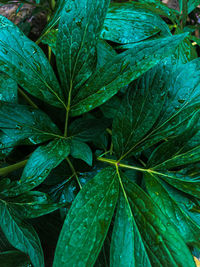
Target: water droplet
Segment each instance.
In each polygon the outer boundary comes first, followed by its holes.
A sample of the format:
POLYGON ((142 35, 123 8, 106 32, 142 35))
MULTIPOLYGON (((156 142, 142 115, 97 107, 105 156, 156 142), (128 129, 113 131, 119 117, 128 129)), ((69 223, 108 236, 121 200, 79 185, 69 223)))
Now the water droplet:
POLYGON ((22 130, 22 126, 18 125, 16 125, 16 129, 18 130, 22 130))

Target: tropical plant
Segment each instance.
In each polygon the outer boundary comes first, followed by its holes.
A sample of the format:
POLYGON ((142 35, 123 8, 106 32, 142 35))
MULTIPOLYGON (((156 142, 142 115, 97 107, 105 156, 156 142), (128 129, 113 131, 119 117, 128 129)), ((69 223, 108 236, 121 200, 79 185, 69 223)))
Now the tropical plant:
POLYGON ((187 14, 195 8, 199 1, 181 1, 181 12, 173 10, 156 0, 124 3, 112 3, 108 0, 62 0, 57 2, 54 16, 50 20, 37 44, 24 35, 18 27, 4 17, 0 17, 0 154, 1 163, 0 174, 0 226, 0 261, 2 267, 17 266, 32 266, 36 267, 51 266, 56 267, 85 266, 141 266, 192 267, 196 265, 191 254, 200 250, 200 223, 199 219, 200 203, 200 123, 199 119, 200 107, 200 62, 194 45, 191 41, 196 25, 189 31, 187 23, 187 14), (41 41, 48 44, 54 53, 49 52, 49 60, 38 45, 41 41), (171 20, 169 26, 159 15, 171 20))

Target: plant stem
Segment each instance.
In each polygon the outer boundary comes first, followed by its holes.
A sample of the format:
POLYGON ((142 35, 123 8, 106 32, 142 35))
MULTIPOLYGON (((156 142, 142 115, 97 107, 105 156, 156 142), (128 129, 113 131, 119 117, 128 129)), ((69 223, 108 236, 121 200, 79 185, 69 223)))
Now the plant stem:
POLYGON ((129 165, 123 164, 115 160, 105 158, 99 157, 98 156, 97 160, 108 163, 112 165, 118 166, 119 167, 131 169, 140 171, 144 172, 148 172, 151 170, 147 169, 141 168, 135 166, 131 166, 129 165))
POLYGON ((37 105, 27 96, 29 95, 26 95, 26 94, 23 90, 18 87, 18 90, 19 92, 26 100, 31 106, 37 109, 39 109, 37 105))
POLYGON ((25 160, 21 161, 15 164, 2 168, 0 168, 0 176, 3 176, 8 174, 9 173, 21 168, 25 166, 28 160, 25 160))
POLYGON ((69 114, 71 102, 72 85, 72 80, 70 80, 70 87, 68 97, 68 101, 66 109, 66 117, 65 124, 64 137, 67 137, 68 124, 69 114))
POLYGON ((80 188, 81 190, 82 188, 82 186, 80 182, 77 174, 75 170, 73 165, 68 157, 66 159, 72 171, 72 173, 75 177, 80 188))

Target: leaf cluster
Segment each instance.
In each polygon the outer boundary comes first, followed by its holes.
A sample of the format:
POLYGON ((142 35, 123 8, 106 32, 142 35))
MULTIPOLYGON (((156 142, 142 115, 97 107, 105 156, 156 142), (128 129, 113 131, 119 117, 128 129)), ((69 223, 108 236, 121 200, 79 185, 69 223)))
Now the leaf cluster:
MULTIPOLYGON (((144 0, 119 3, 106 0, 61 0, 56 2, 54 12, 37 42, 33 42, 17 27, 4 17, 0 16, 0 208, 1 215, 0 220, 0 261, 2 267, 23 266, 41 267, 46 266, 60 267, 79 266, 126 266, 195 267, 192 252, 194 247, 198 253, 200 247, 200 224, 199 220, 200 202, 200 63, 195 45, 199 42, 194 35, 197 26, 188 27, 187 18, 200 2, 180 0, 180 11, 171 9, 157 0, 144 0)), ((42 4, 43 0, 35 3, 42 4)))

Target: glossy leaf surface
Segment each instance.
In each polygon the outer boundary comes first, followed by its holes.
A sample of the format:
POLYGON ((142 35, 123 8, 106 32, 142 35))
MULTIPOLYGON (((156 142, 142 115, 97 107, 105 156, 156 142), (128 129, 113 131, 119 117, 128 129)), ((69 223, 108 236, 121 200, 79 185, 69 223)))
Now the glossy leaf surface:
POLYGON ((77 265, 86 266, 93 266, 101 248, 109 227, 115 207, 118 195, 118 180, 115 169, 109 167, 104 169, 83 187, 74 201, 70 210, 65 220, 59 239, 56 250, 54 262, 54 267, 61 266, 73 266, 77 265), (84 215, 88 214, 88 216, 84 215))
POLYGON ((35 231, 33 227, 24 221, 23 221, 13 213, 12 209, 8 208, 5 202, 4 201, 0 201, 1 220, 1 227, 4 233, 11 244, 16 248, 24 253, 29 255, 30 259, 33 264, 34 267, 43 267, 44 265, 44 260, 40 242, 36 232, 35 231))
POLYGON ((141 235, 135 222, 134 216, 132 212, 129 204, 121 191, 118 203, 117 211, 115 219, 114 227, 112 235, 110 257, 110 266, 115 267, 119 266, 120 267, 125 266, 129 267, 142 266, 152 267, 151 266, 141 235))
POLYGON ((115 57, 109 62, 105 64, 100 68, 91 76, 87 82, 81 89, 75 97, 72 102, 71 111, 71 115, 74 116, 79 115, 93 109, 98 106, 104 103, 114 95, 124 86, 125 86, 148 70, 154 66, 162 59, 167 55, 174 50, 177 45, 185 38, 185 35, 176 35, 176 36, 164 38, 163 39, 146 42, 142 42, 134 46, 134 48, 130 49, 125 52, 120 54, 115 57))
POLYGON ((135 216, 136 222, 146 246, 147 252, 151 260, 152 266, 164 266, 168 267, 181 266, 195 266, 192 256, 189 250, 180 235, 176 231, 170 222, 161 211, 158 207, 146 193, 136 184, 131 182, 126 179, 124 181, 125 189, 127 193, 129 202, 132 210, 135 216))
POLYGON ((29 106, 20 105, 12 103, 9 103, 1 101, 0 104, 0 129, 8 136, 16 141, 16 142, 21 141, 27 141, 31 144, 37 144, 59 136, 60 132, 57 127, 45 113, 37 109, 33 108, 29 106))
POLYGON ((41 49, 33 42, 24 35, 14 24, 4 17, 0 15, 0 70, 7 73, 11 77, 26 90, 31 94, 55 106, 59 107, 63 107, 62 103, 63 99, 62 93, 59 85, 55 75, 45 55, 41 49))
POLYGON ((109 0, 88 0, 84 1, 80 0, 76 1, 68 0, 62 12, 58 30, 56 52, 57 64, 63 87, 65 90, 72 91, 73 86, 73 94, 75 93, 75 89, 81 85, 91 74, 94 69, 96 62, 96 46, 101 30, 107 10, 109 4, 109 0))

